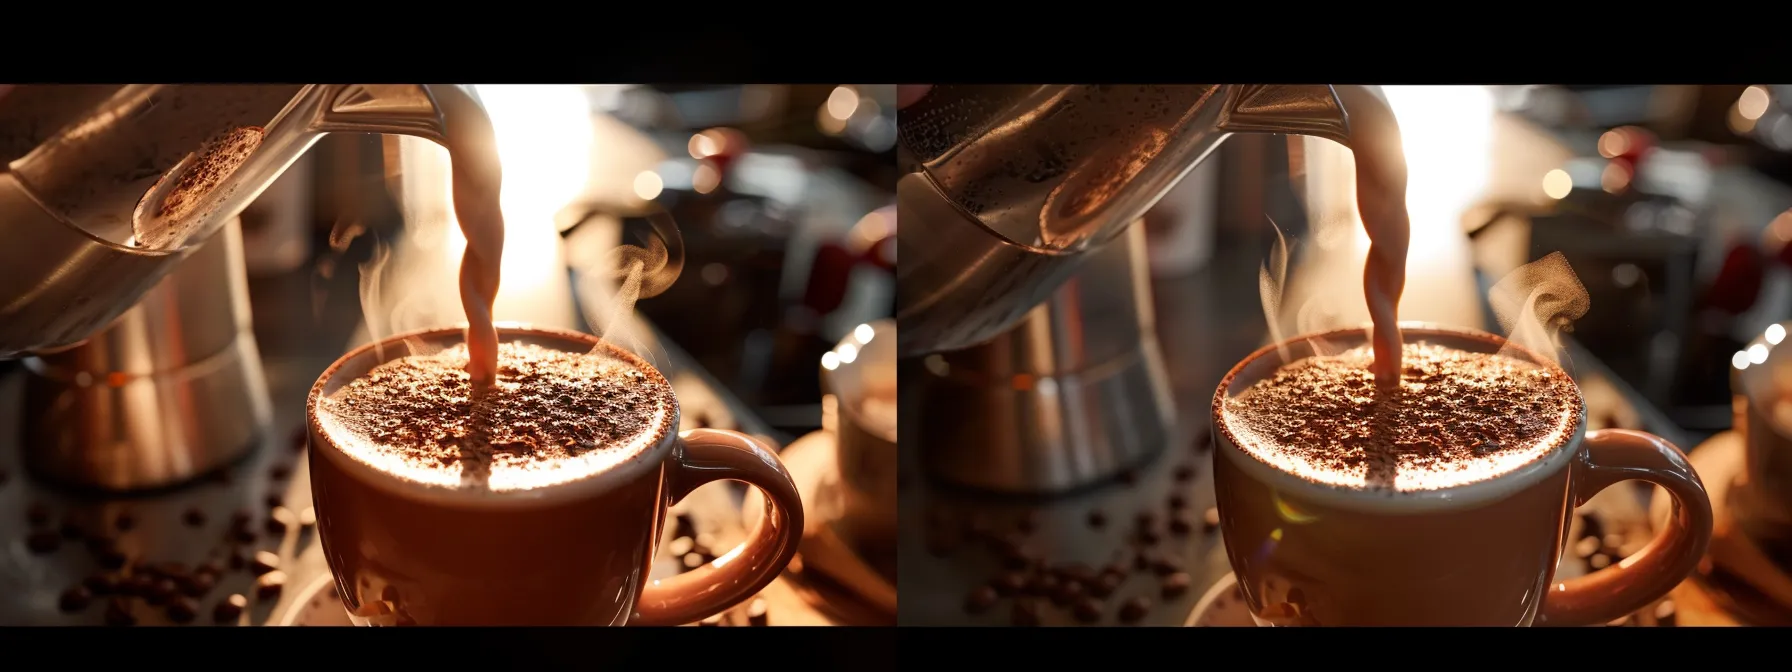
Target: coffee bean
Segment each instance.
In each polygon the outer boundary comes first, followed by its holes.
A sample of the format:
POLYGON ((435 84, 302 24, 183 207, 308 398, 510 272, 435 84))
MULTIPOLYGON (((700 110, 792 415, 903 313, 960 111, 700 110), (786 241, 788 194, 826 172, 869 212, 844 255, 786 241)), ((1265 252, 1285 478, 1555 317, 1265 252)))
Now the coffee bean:
POLYGON ((991 586, 1000 596, 1013 596, 1024 592, 1027 587, 1027 579, 1022 573, 1009 571, 1002 574, 991 581, 991 586))
POLYGON ((1096 510, 1091 510, 1087 516, 1087 522, 1090 527, 1097 529, 1104 528, 1107 522, 1107 517, 1102 511, 1096 510))
POLYGON ((1032 566, 1036 562, 1037 554, 1030 546, 1023 544, 1006 547, 1002 553, 1004 567, 1009 570, 1014 571, 1022 570, 1032 566))
POLYGON ((1170 531, 1177 536, 1187 536, 1194 530, 1195 526, 1192 515, 1188 511, 1180 510, 1173 515, 1169 524, 1170 531))
POLYGON ((235 623, 246 609, 248 600, 242 594, 230 594, 213 609, 213 621, 219 623, 235 623))
POLYGON ((700 627, 719 627, 723 625, 724 617, 722 614, 716 614, 703 619, 699 624, 700 627))
POLYGON ((199 607, 198 603, 190 597, 180 596, 173 599, 166 608, 166 615, 170 621, 179 624, 191 623, 196 619, 199 607))
POLYGON ((226 560, 226 564, 230 569, 237 570, 243 569, 248 563, 240 549, 232 549, 230 550, 226 560))
POLYGON ((1677 612, 1675 603, 1670 600, 1663 600, 1654 608, 1653 614, 1658 626, 1674 626, 1677 622, 1677 612))
POLYGON ((285 499, 283 495, 276 493, 270 493, 265 497, 264 502, 269 509, 283 506, 285 499))
POLYGON ((33 503, 27 508, 26 513, 27 520, 31 527, 35 528, 47 526, 51 520, 51 513, 48 507, 41 503, 33 503))
POLYGON ((1014 626, 1028 627, 1040 625, 1040 618, 1038 607, 1031 598, 1019 597, 1013 601, 1010 612, 1010 621, 1014 626))
POLYGON ((1139 528, 1148 528, 1154 525, 1156 521, 1156 517, 1154 513, 1150 511, 1140 511, 1135 516, 1135 526, 1139 528))
POLYGON ((1161 537, 1154 529, 1148 528, 1142 528, 1137 530, 1134 536, 1135 543, 1144 546, 1151 546, 1161 542, 1161 537))
POLYGON ((227 536, 227 540, 239 544, 247 544, 254 543, 257 538, 257 534, 252 530, 245 528, 240 528, 231 531, 227 536))
POLYGON ((278 464, 271 469, 269 475, 272 480, 279 481, 286 481, 292 474, 292 466, 285 464, 278 464))
POLYGON ((1053 604, 1061 607, 1070 605, 1083 597, 1085 592, 1084 584, 1074 581, 1062 581, 1050 597, 1053 604))
POLYGON ((121 511, 114 519, 114 527, 120 531, 129 531, 135 528, 136 524, 136 517, 130 511, 121 511))
POLYGON ((1217 508, 1210 507, 1206 509, 1203 515, 1203 530, 1209 534, 1219 529, 1221 521, 1217 508))
POLYGON ((1174 472, 1174 479, 1178 482, 1186 482, 1194 479, 1197 473, 1196 468, 1193 464, 1185 464, 1177 467, 1174 472))
POLYGON ((123 568, 127 563, 129 559, 126 553, 112 546, 108 546, 99 552, 97 559, 99 565, 103 568, 111 570, 117 570, 123 568))
POLYGON ((1150 600, 1143 596, 1138 596, 1124 602, 1118 614, 1120 621, 1124 623, 1136 623, 1144 618, 1148 612, 1151 605, 1150 600))
POLYGON ((202 597, 211 591, 215 586, 217 578, 215 574, 203 573, 194 573, 177 581, 183 594, 192 597, 202 597))
POLYGON ((298 519, 300 525, 304 527, 311 527, 316 525, 317 519, 314 507, 307 507, 299 512, 298 519))
POLYGON ((287 579, 283 571, 274 570, 259 576, 256 582, 256 595, 259 600, 273 600, 279 596, 287 579))
POLYGON ((1176 510, 1186 509, 1189 504, 1187 496, 1181 493, 1175 493, 1170 495, 1167 501, 1169 508, 1176 510))
POLYGON ((1088 585, 1090 594, 1099 598, 1108 598, 1117 590, 1124 580, 1122 576, 1114 574, 1104 573, 1088 585))
POLYGON ((116 576, 109 574, 95 574, 86 578, 83 583, 93 595, 110 595, 117 592, 119 581, 116 576))
POLYGON ((967 612, 973 614, 980 614, 985 612, 996 604, 1000 597, 995 589, 989 586, 980 586, 970 591, 965 600, 964 607, 967 612))
POLYGON ((197 507, 193 507, 186 510, 183 515, 183 522, 190 527, 202 527, 206 522, 207 518, 203 510, 197 507))
POLYGON ((1138 476, 1134 470, 1128 469, 1119 473, 1117 478, 1122 484, 1132 485, 1137 483, 1138 476))
POLYGON ((265 551, 259 551, 253 556, 253 560, 250 565, 250 569, 257 576, 264 575, 276 570, 279 565, 279 556, 271 552, 265 551))
POLYGON ((193 575, 210 575, 214 580, 223 574, 223 569, 211 559, 195 567, 193 571, 193 575))
POLYGON ((62 539, 56 532, 47 530, 39 530, 31 533, 27 536, 27 547, 33 553, 42 555, 56 552, 60 547, 62 539))
POLYGON ((1151 556, 1147 553, 1141 552, 1133 557, 1133 567, 1137 570, 1145 570, 1149 569, 1152 563, 1151 556))
POLYGON ((136 619, 131 613, 129 600, 115 597, 109 600, 107 609, 104 616, 106 625, 113 626, 131 626, 136 624, 136 619))
POLYGON ((152 580, 141 595, 147 603, 153 606, 159 606, 164 604, 178 593, 178 587, 174 580, 165 578, 152 580))
POLYGON ((1100 620, 1102 613, 1102 604, 1094 598, 1085 597, 1076 602, 1072 610, 1072 615, 1080 622, 1087 624, 1093 624, 1100 620))
POLYGON ((288 524, 284 519, 291 516, 290 511, 282 507, 277 507, 272 511, 267 519, 264 523, 264 529, 270 535, 277 537, 284 535, 288 528, 288 524))
POLYGON ((691 570, 700 567, 704 563, 704 559, 702 555, 694 552, 685 554, 681 560, 682 566, 687 570, 691 570))
POLYGON ((1094 569, 1083 563, 1069 563, 1059 568, 1057 572, 1062 579, 1082 583, 1087 583, 1094 580, 1097 574, 1094 569))
POLYGON ((239 509, 233 512, 230 521, 230 527, 233 529, 248 527, 254 517, 252 513, 245 509, 239 509))
POLYGON ((84 538, 85 534, 85 529, 77 522, 70 520, 64 520, 59 527, 59 532, 64 539, 73 540, 79 540, 84 538))
POLYGON ((1584 559, 1589 558, 1598 552, 1600 548, 1599 540, 1591 537, 1581 539, 1574 544, 1573 549, 1575 556, 1584 559))
POLYGON ((72 613, 81 611, 88 607, 93 597, 93 592, 84 586, 78 585, 70 587, 61 593, 58 605, 61 611, 68 613, 72 613))
POLYGON ((1595 570, 1602 569, 1611 564, 1611 558, 1602 553, 1596 554, 1588 558, 1588 566, 1595 570))
POLYGON ((769 625, 769 604, 762 598, 755 598, 748 604, 747 613, 748 622, 750 626, 765 626, 769 625))
POLYGON ((695 542, 690 537, 680 537, 675 539, 667 545, 667 554, 674 557, 680 557, 693 551, 695 542))
POLYGON ((1016 529, 1021 532, 1026 534, 1030 534, 1036 531, 1039 524, 1039 514, 1035 511, 1025 511, 1016 522, 1016 529))
POLYGON ((1151 569, 1155 573, 1162 578, 1182 571, 1182 565, 1176 560, 1169 557, 1158 557, 1153 561, 1151 569))
POLYGON ((1182 596, 1191 588, 1191 578, 1187 573, 1177 572, 1164 577, 1161 587, 1161 593, 1164 598, 1170 599, 1182 596))
POLYGON ((128 596, 143 596, 149 593, 155 581, 154 577, 144 574, 135 573, 120 582, 117 590, 117 594, 128 596))

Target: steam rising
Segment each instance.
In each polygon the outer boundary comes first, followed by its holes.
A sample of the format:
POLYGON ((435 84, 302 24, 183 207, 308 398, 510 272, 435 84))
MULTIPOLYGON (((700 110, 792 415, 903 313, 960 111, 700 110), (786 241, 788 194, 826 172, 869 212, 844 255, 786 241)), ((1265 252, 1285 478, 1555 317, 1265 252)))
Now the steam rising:
POLYGON ((1268 223, 1276 235, 1275 244, 1268 257, 1260 268, 1259 279, 1260 298, 1271 338, 1277 345, 1279 355, 1284 363, 1290 359, 1284 342, 1286 334, 1277 318, 1281 313, 1281 303, 1284 292, 1288 259, 1289 255, 1287 242, 1280 228, 1271 218, 1268 223))
POLYGON ((1561 253, 1556 252, 1514 270, 1492 288, 1489 299, 1508 341, 1525 347, 1561 365, 1560 332, 1571 329, 1573 321, 1583 317, 1590 308, 1590 299, 1587 291, 1561 253))

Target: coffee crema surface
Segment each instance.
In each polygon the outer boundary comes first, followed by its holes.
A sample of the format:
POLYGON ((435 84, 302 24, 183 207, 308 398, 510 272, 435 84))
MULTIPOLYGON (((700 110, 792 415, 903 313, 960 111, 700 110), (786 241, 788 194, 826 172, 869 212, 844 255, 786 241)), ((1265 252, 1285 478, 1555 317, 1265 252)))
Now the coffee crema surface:
POLYGON ((464 343, 430 355, 412 355, 386 362, 319 400, 318 419, 323 429, 351 458, 406 481, 430 486, 499 492, 530 490, 575 481, 607 470, 652 447, 674 415, 673 391, 662 377, 648 374, 630 362, 598 352, 569 352, 509 341, 499 347, 496 385, 475 396, 467 366, 468 352, 464 343))
POLYGON ((1403 345, 1403 363, 1398 394, 1377 390, 1371 347, 1364 346, 1335 355, 1314 356, 1282 366, 1275 374, 1224 400, 1223 416, 1234 441, 1243 451, 1276 468, 1315 483, 1351 489, 1397 492, 1431 491, 1490 480, 1536 461, 1567 438, 1579 421, 1581 405, 1578 388, 1562 371, 1504 355, 1471 352, 1433 344, 1410 343, 1403 345))

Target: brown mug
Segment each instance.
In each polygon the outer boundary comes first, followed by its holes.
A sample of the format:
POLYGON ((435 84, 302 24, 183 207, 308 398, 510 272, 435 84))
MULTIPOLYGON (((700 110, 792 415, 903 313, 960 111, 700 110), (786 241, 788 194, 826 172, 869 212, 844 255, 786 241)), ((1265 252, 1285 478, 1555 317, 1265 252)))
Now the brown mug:
MULTIPOLYGON (((1222 412, 1224 402, 1291 361, 1368 343, 1364 329, 1304 336, 1261 349, 1237 364, 1219 385, 1212 410, 1215 433, 1214 481, 1219 516, 1228 556, 1253 617, 1261 625, 1390 626, 1480 625, 1502 626, 1602 624, 1631 613, 1665 595, 1693 569, 1709 543, 1713 519, 1706 491, 1682 452, 1660 437, 1628 430, 1586 431, 1584 414, 1545 455, 1504 475, 1461 486, 1396 494, 1320 485, 1275 467, 1239 448, 1222 412), (1672 496, 1674 513, 1655 539, 1636 554, 1609 567, 1565 582, 1555 582, 1555 569, 1567 540, 1573 509, 1616 482, 1638 480, 1661 486, 1672 496)), ((1490 334, 1417 325, 1402 325, 1406 343, 1431 343, 1471 352, 1504 353, 1564 372, 1548 359, 1490 334)))
MULTIPOLYGON (((460 329, 439 329, 395 336, 349 351, 320 376, 308 398, 311 481, 320 542, 352 621, 363 625, 677 625, 700 621, 750 598, 775 579, 796 553, 804 512, 795 485, 771 447, 742 433, 704 428, 677 434, 678 406, 673 398, 651 443, 638 456, 592 476, 538 489, 471 492, 409 483, 345 454, 319 424, 319 400, 383 363, 409 354, 408 342, 444 348, 464 342, 460 329), (647 579, 668 508, 699 486, 718 480, 741 480, 764 492, 765 514, 743 545, 688 573, 656 581, 647 579)), ((525 342, 570 353, 599 349, 665 384, 664 376, 640 358, 586 334, 526 327, 499 327, 500 342, 525 342)))

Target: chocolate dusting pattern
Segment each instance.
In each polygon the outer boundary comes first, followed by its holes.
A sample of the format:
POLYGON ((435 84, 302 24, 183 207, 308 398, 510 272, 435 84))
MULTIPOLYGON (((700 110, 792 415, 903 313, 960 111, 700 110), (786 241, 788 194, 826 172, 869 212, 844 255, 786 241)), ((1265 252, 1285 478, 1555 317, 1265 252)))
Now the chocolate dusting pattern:
POLYGON ((1296 361, 1224 402, 1225 421, 1240 448, 1261 460, 1310 481, 1342 487, 1396 491, 1434 490, 1487 480, 1512 471, 1547 454, 1579 420, 1579 390, 1562 371, 1502 355, 1468 352, 1434 344, 1406 344, 1398 393, 1378 391, 1372 370, 1373 352, 1366 345, 1335 356, 1318 356, 1296 361))
POLYGON ((364 460, 417 474, 458 472, 463 481, 478 480, 496 470, 547 472, 596 451, 623 451, 639 436, 652 432, 671 415, 671 390, 661 377, 647 375, 628 362, 600 354, 565 352, 525 343, 506 342, 499 346, 497 384, 476 392, 465 369, 468 357, 464 343, 432 355, 412 355, 385 363, 320 400, 320 410, 334 425, 331 436, 364 460))

